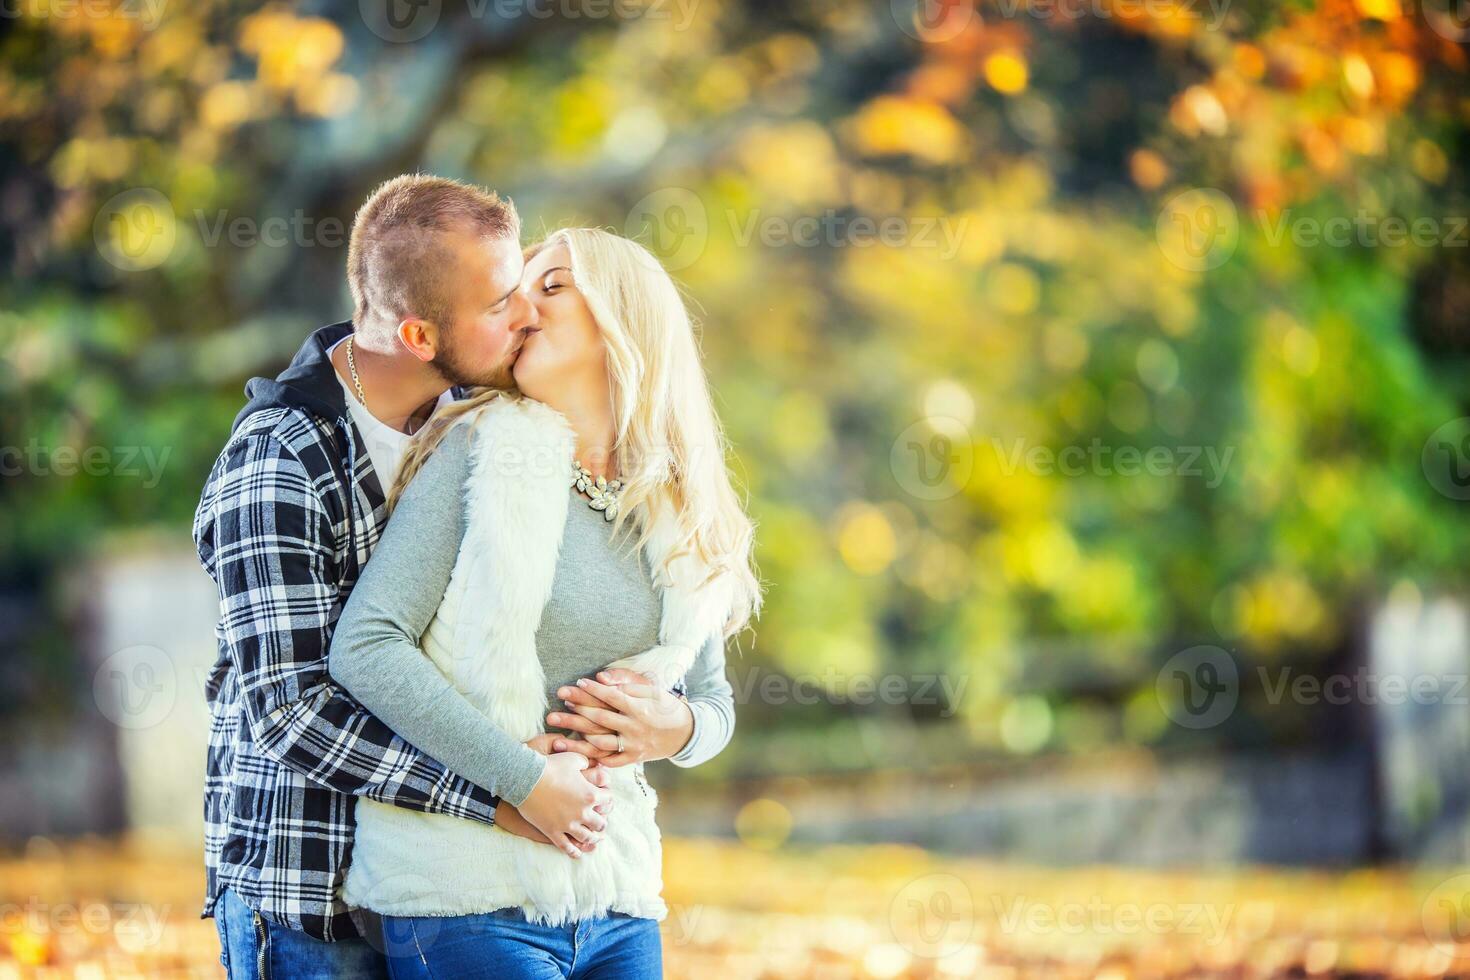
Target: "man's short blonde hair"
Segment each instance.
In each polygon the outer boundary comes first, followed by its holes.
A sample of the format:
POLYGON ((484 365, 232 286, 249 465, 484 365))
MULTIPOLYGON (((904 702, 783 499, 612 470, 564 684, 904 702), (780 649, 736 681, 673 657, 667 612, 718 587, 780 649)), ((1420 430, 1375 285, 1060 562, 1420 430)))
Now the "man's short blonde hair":
POLYGON ((519 239, 520 220, 512 202, 490 191, 461 181, 428 175, 414 174, 396 177, 379 186, 357 212, 353 222, 348 255, 348 278, 355 306, 354 322, 358 330, 380 322, 395 326, 409 316, 425 319, 448 331, 452 326, 451 284, 456 270, 444 236, 458 231, 480 237, 519 239))

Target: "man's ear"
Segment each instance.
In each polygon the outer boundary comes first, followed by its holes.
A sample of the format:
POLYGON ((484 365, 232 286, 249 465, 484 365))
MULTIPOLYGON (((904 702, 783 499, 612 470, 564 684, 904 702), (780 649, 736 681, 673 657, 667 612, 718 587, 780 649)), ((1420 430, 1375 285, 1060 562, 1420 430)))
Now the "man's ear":
POLYGON ((421 361, 427 363, 432 361, 436 355, 438 343, 438 331, 436 325, 422 318, 410 317, 400 321, 397 330, 397 337, 406 349, 421 361))

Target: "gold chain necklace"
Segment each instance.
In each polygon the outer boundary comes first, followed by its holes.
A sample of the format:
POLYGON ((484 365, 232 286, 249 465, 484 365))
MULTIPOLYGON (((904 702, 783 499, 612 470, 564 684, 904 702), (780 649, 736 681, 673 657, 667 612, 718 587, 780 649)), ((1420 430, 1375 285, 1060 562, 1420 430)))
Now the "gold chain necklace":
POLYGON ((346 341, 346 354, 350 375, 356 390, 356 394, 361 404, 366 408, 366 397, 355 365, 354 350, 354 336, 349 336, 346 341))
POLYGON ((573 457, 572 464, 572 483, 576 490, 587 495, 590 509, 603 512, 605 521, 611 522, 616 519, 620 505, 620 497, 623 486, 621 480, 608 480, 602 476, 594 476, 573 457))

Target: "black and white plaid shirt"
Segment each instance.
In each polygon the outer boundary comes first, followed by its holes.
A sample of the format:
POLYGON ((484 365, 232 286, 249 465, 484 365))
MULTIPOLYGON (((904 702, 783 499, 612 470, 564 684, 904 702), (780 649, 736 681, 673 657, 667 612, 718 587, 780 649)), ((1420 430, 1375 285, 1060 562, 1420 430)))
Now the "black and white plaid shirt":
POLYGON ((216 630, 219 654, 205 687, 212 714, 205 797, 207 895, 203 914, 208 917, 226 887, 273 922, 327 941, 360 935, 340 897, 353 842, 355 800, 360 796, 423 812, 440 813, 492 823, 497 798, 416 750, 350 697, 328 677, 328 652, 334 626, 386 519, 384 495, 325 352, 351 330, 349 324, 318 330, 280 379, 251 382, 252 399, 208 478, 195 518, 194 536, 200 560, 219 588, 221 618, 216 630))

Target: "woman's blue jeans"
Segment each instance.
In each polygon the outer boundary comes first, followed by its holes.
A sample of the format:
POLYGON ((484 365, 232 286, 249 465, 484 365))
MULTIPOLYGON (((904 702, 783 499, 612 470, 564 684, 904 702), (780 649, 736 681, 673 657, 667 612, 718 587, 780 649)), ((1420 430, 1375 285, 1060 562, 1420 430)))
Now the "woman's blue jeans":
POLYGON ((457 978, 496 977, 505 980, 655 980, 662 976, 662 953, 658 925, 654 920, 614 914, 560 926, 539 925, 528 922, 519 909, 504 909, 495 912, 457 917, 383 917, 384 943, 393 980, 453 980, 457 978))

